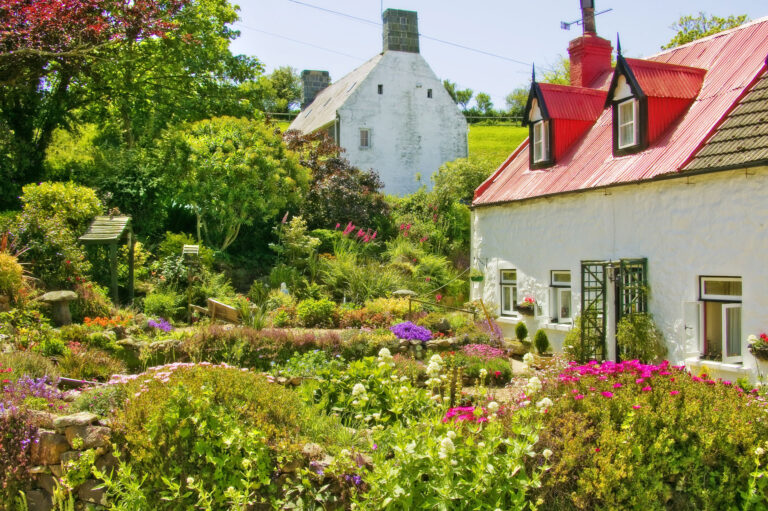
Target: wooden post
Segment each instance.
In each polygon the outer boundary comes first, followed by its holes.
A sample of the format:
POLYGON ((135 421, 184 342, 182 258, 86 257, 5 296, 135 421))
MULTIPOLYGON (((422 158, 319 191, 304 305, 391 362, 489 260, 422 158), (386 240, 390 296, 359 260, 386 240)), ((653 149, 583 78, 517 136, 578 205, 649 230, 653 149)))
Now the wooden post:
POLYGON ((132 305, 134 298, 134 250, 135 242, 133 234, 131 229, 129 229, 128 234, 128 242, 129 248, 128 259, 128 303, 132 305))
POLYGON ((110 243, 110 268, 111 282, 110 286, 113 303, 116 305, 118 304, 118 292, 117 269, 117 241, 110 243))

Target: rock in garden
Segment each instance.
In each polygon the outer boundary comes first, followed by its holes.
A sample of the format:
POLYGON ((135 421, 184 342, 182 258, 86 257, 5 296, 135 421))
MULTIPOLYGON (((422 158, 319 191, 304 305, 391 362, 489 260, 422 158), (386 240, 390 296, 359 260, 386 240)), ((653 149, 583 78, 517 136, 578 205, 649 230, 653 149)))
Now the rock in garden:
POLYGON ((52 495, 56 486, 56 479, 52 476, 48 474, 42 474, 37 476, 36 481, 36 486, 43 489, 47 494, 52 495))
POLYGON ((86 481, 78 488, 77 493, 80 500, 87 502, 105 506, 108 504, 105 490, 101 487, 104 483, 91 479, 86 481))
POLYGON ((95 466, 100 472, 108 474, 112 472, 116 468, 118 464, 118 460, 111 452, 107 452, 97 458, 95 462, 95 466))
POLYGON ((32 490, 25 493, 28 511, 50 511, 53 507, 51 498, 45 494, 42 490, 32 490))
POLYGON ((54 421, 54 427, 58 430, 63 430, 71 426, 84 426, 93 424, 97 422, 99 418, 97 415, 89 412, 81 412, 56 418, 54 421))
POLYGON ((60 456, 65 452, 70 450, 70 446, 65 436, 48 430, 39 430, 39 441, 32 447, 31 460, 32 464, 37 465, 54 465, 60 463, 60 456))
POLYGON ((78 295, 71 291, 54 291, 43 294, 40 298, 41 301, 51 304, 53 310, 52 313, 53 319, 55 324, 61 326, 71 324, 71 315, 69 307, 69 302, 77 299, 78 295))
POLYGON ((65 465, 70 462, 78 460, 82 455, 83 451, 72 450, 62 453, 60 457, 61 463, 65 465))
POLYGON ((307 443, 302 447, 302 452, 307 458, 312 459, 320 459, 324 454, 323 448, 319 445, 315 443, 307 443))
POLYGON ((521 356, 528 352, 528 348, 518 341, 514 340, 515 341, 505 341, 504 346, 508 349, 510 354, 513 355, 521 356))
POLYGON ((35 425, 39 428, 46 429, 54 429, 54 421, 57 417, 57 415, 48 412, 37 410, 29 410, 27 413, 31 423, 35 425))
POLYGON ((71 426, 65 429, 65 435, 68 441, 73 448, 82 449, 89 449, 108 445, 111 432, 110 428, 99 426, 71 426))

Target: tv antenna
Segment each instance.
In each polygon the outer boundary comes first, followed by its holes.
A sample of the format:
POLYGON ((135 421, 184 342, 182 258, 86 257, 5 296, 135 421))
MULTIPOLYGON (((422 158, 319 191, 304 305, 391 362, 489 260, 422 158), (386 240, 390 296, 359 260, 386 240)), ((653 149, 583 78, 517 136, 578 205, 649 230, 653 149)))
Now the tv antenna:
MULTIPOLYGON (((562 21, 560 25, 562 30, 570 30, 572 24, 573 25, 582 25, 583 21, 581 18, 570 22, 566 22, 562 21)), ((609 8, 594 14, 595 16, 603 14, 609 12, 613 10, 612 8, 609 8)))

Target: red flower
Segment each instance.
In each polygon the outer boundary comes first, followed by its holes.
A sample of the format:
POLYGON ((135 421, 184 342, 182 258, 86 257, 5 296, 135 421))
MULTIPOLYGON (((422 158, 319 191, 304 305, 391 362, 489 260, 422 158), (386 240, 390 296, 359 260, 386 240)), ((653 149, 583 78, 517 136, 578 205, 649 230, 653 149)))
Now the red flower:
POLYGON ((440 302, 441 301, 443 297, 442 294, 437 294, 435 297, 437 302, 440 302))

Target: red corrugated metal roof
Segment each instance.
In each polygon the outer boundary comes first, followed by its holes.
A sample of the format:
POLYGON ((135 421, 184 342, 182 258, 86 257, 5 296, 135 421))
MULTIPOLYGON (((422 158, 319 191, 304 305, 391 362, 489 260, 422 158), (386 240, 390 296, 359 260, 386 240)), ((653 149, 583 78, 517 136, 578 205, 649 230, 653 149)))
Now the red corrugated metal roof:
POLYGON ((595 121, 602 112, 608 91, 579 87, 541 83, 539 87, 550 118, 555 119, 564 119, 588 121, 595 121))
POLYGON ((652 97, 690 99, 695 98, 699 93, 706 70, 698 68, 648 60, 624 58, 646 96, 652 97))
POLYGON ((544 170, 530 171, 527 140, 522 144, 493 175, 476 190, 474 204, 480 206, 651 179, 661 175, 677 172, 693 154, 747 87, 764 68, 768 49, 768 18, 764 18, 737 28, 707 37, 648 58, 647 60, 703 69, 707 70, 700 92, 684 115, 643 152, 615 158, 612 154, 612 117, 610 109, 605 109, 591 129, 562 156, 553 166, 544 170))

